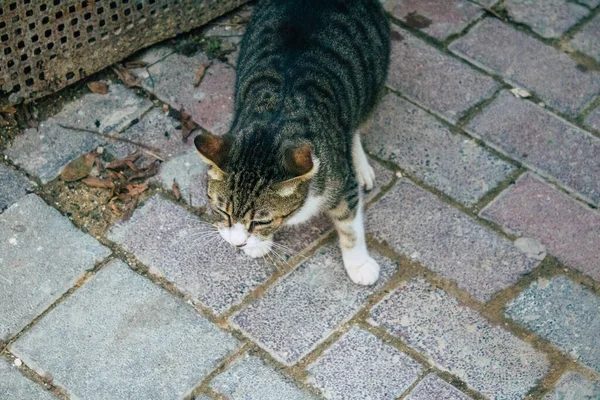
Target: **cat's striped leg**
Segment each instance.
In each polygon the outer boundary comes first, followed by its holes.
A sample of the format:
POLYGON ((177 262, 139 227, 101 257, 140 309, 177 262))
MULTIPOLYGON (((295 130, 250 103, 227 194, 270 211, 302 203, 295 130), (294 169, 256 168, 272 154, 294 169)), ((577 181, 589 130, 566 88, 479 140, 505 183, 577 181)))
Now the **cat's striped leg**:
POLYGON ((375 173, 369 162, 366 154, 362 146, 360 134, 361 129, 354 134, 352 146, 352 152, 353 164, 356 175, 356 178, 359 184, 367 190, 371 190, 374 187, 375 173))
POLYGON ((328 212, 333 221, 339 236, 339 242, 342 253, 344 265, 348 275, 353 282, 363 285, 370 285, 375 283, 379 276, 379 266, 375 260, 369 256, 366 244, 363 219, 363 205, 362 194, 357 184, 335 208, 328 212))

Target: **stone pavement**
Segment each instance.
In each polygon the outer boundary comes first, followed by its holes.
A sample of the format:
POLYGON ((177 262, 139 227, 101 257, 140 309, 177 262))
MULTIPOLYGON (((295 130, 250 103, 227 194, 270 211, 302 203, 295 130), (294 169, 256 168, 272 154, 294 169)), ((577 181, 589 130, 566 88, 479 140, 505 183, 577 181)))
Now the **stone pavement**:
POLYGON ((346 278, 330 224, 324 217, 278 234, 277 254, 253 261, 216 238, 200 209, 205 205, 205 170, 191 145, 194 133, 183 142, 178 112, 183 108, 201 128, 222 135, 231 121, 235 64, 247 7, 196 33, 160 44, 136 56, 148 65, 133 70, 143 89, 128 89, 110 72, 101 76, 109 84, 109 94, 90 93, 82 84, 76 96, 34 128, 28 128, 0 152, 0 399, 230 399, 234 400, 361 399, 461 400, 472 399, 600 399, 600 51, 600 0, 390 0, 385 4, 393 23, 393 52, 388 87, 364 140, 378 174, 376 189, 368 195, 367 225, 370 247, 383 268, 380 281, 372 287, 357 287, 346 278), (97 189, 60 180, 59 173, 71 160, 95 150, 106 160, 128 156, 136 147, 87 133, 73 133, 58 124, 73 125, 143 142, 161 150, 162 166, 129 220, 116 220, 97 189), (213 57, 198 87, 193 87, 197 69, 213 57), (178 201, 172 191, 174 178, 183 197, 178 201), (229 50, 214 58, 214 46, 229 50))

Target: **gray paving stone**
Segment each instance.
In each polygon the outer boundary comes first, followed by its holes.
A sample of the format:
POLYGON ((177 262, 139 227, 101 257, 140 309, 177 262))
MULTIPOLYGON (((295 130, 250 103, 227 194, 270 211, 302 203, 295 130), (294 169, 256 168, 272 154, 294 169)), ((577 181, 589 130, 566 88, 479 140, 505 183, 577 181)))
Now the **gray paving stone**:
POLYGON ((3 190, 0 190, 0 215, 4 209, 28 193, 32 189, 33 185, 26 177, 12 168, 1 163, 0 164, 0 186, 3 190))
POLYGON ((598 7, 596 6, 600 5, 600 0, 578 0, 579 3, 587 5, 591 8, 598 7))
POLYGON ((529 101, 517 98, 508 92, 504 92, 480 114, 473 119, 466 129, 471 134, 483 140, 491 146, 535 171, 596 204, 600 203, 600 139, 584 131, 529 101))
POLYGON ((378 240, 384 241, 396 251, 422 263, 427 268, 454 282, 482 302, 489 300, 497 291, 515 284, 522 275, 531 271, 540 261, 523 253, 508 240, 480 224, 470 217, 438 199, 432 194, 402 178, 367 214, 367 231, 373 233, 378 240))
POLYGON ((230 321, 278 360, 287 365, 295 364, 329 336, 336 327, 350 319, 365 303, 368 297, 381 288, 394 272, 397 267, 389 260, 374 254, 381 267, 381 277, 375 286, 366 287, 353 284, 347 276, 342 263, 341 254, 336 244, 331 244, 320 250, 296 269, 281 279, 253 304, 232 317, 230 321))
POLYGON ((474 4, 475 3, 481 4, 486 6, 491 7, 495 5, 500 1, 498 0, 473 0, 474 4))
POLYGON ((406 96, 423 107, 432 111, 449 121, 454 123, 464 115, 466 111, 478 103, 492 96, 499 86, 492 78, 482 74, 450 56, 439 51, 425 42, 416 38, 406 31, 393 26, 391 61, 390 69, 387 82, 390 87, 400 91, 406 96))
POLYGON ((517 182, 502 193, 491 203, 481 211, 480 215, 500 225, 507 231, 512 234, 536 238, 547 248, 550 253, 566 264, 582 271, 600 281, 600 213, 589 208, 551 187, 531 174, 527 174, 520 177, 517 182))
POLYGON ((589 126, 598 131, 600 131, 600 107, 598 107, 589 114, 585 120, 585 124, 589 126))
POLYGON ((406 171, 425 183, 438 189, 465 205, 473 205, 491 189, 495 187, 513 171, 515 167, 491 154, 466 137, 451 133, 446 126, 421 109, 391 93, 383 98, 375 111, 370 132, 364 136, 367 149, 373 154, 393 162, 406 171))
POLYGON ((525 395, 545 374, 549 368, 549 364, 545 356, 526 343, 501 328, 490 323, 475 311, 459 304, 457 300, 443 291, 432 286, 419 277, 403 284, 372 309, 370 322, 385 328, 393 335, 399 337, 409 346, 424 354, 439 368, 452 373, 483 394, 491 398, 513 400, 522 399, 525 395))
POLYGON ((180 54, 173 54, 147 69, 151 76, 143 80, 144 87, 155 94, 158 98, 179 110, 183 107, 201 127, 216 134, 224 134, 228 130, 233 118, 233 95, 235 83, 235 72, 232 68, 221 62, 213 62, 206 72, 199 87, 195 89, 194 82, 197 69, 209 60, 204 54, 200 53, 190 58, 180 54))
POLYGON ((88 399, 180 399, 191 392, 226 356, 238 346, 238 341, 229 334, 222 331, 188 305, 130 269, 122 261, 116 260, 110 263, 78 290, 10 346, 11 351, 39 374, 51 373, 55 383, 67 390, 73 398, 88 399))
POLYGON ((208 206, 208 199, 206 194, 207 188, 207 183, 206 165, 201 159, 196 149, 194 148, 162 164, 157 179, 164 189, 171 190, 173 185, 173 180, 175 179, 180 189, 182 200, 193 207, 208 206))
POLYGON ((431 373, 424 378, 411 392, 406 398, 406 400, 469 400, 472 399, 445 381, 435 375, 436 374, 431 373))
POLYGON ((20 373, 16 366, 10 364, 7 360, 2 358, 0 361, 0 399, 29 400, 56 400, 57 398, 52 395, 42 387, 27 378, 20 373))
POLYGON ((598 332, 600 332, 600 298, 564 276, 559 276, 549 280, 542 278, 535 282, 517 297, 506 305, 506 315, 525 327, 551 342, 575 359, 600 372, 600 348, 598 344, 598 332))
POLYGON ((591 400, 600 399, 600 382, 595 382, 588 380, 578 373, 572 372, 566 372, 561 378, 553 391, 544 398, 544 400, 591 400))
POLYGON ((533 31, 546 38, 557 38, 561 36, 580 20, 589 14, 589 9, 580 5, 563 0, 506 0, 505 7, 510 17, 517 22, 530 26, 533 31))
MULTIPOLYGON (((148 67, 158 62, 167 57, 175 52, 174 46, 169 45, 160 43, 152 46, 137 53, 130 59, 147 63, 147 67, 148 67)), ((140 71, 144 70, 146 68, 138 68, 130 70, 135 74, 139 76, 140 71)))
POLYGON ((583 52, 592 57, 597 61, 600 62, 600 40, 597 39, 600 37, 600 14, 598 14, 581 29, 575 36, 571 42, 571 44, 574 48, 583 52))
POLYGON ((307 369, 309 375, 308 382, 319 389, 327 399, 360 400, 368 399, 373 400, 396 399, 416 381, 422 371, 421 365, 407 355, 372 334, 357 327, 353 327, 328 349, 311 365, 307 369))
POLYGON ((451 51, 486 70, 503 76, 506 81, 514 86, 521 87, 533 92, 552 107, 573 117, 577 116, 600 92, 600 73, 595 71, 581 71, 576 62, 567 55, 494 18, 488 18, 480 22, 463 37, 453 42, 449 47, 451 51))
POLYGON ((474 20, 480 17, 483 12, 481 8, 474 4, 463 0, 448 0, 441 2, 438 0, 395 0, 386 2, 385 8, 395 17, 401 20, 411 27, 418 29, 439 40, 443 40, 454 34, 461 32, 474 20))
POLYGON ((202 221, 181 207, 155 195, 142 206, 136 210, 129 221, 115 225, 106 237, 116 242, 132 253, 144 264, 173 283, 181 290, 217 314, 223 313, 233 305, 240 303, 248 293, 269 278, 274 271, 272 267, 261 261, 250 258, 224 241, 212 225, 202 221))
POLYGON ((105 133, 115 134, 124 130, 134 119, 138 118, 153 105, 149 100, 139 97, 123 86, 118 84, 109 84, 110 92, 105 95, 90 93, 71 103, 67 103, 59 113, 40 124, 39 129, 26 129, 22 135, 16 137, 12 145, 5 152, 15 163, 23 168, 28 172, 39 177, 42 183, 46 183, 58 176, 64 166, 74 159, 92 150, 99 145, 106 143, 107 139, 92 134, 64 129, 56 124, 79 127, 105 133))
POLYGON ((8 208, 0 217, 0 340, 5 340, 19 331, 55 301, 81 278, 86 270, 91 268, 110 254, 110 250, 100 244, 93 238, 75 228, 69 220, 34 194, 29 194, 8 208))
POLYGON ((235 361, 226 371, 219 375, 212 381, 210 385, 213 390, 223 395, 228 399, 235 400, 304 400, 314 399, 314 397, 301 390, 288 378, 284 376, 259 358, 255 356, 246 355, 235 361))

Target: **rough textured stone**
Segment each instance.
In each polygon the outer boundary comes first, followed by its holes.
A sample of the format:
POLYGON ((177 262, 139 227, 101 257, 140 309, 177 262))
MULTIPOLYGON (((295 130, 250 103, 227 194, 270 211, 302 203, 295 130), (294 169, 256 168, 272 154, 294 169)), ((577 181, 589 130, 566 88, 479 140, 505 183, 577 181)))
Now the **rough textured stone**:
POLYGON ((539 262, 520 251, 509 241, 429 193, 402 178, 367 214, 367 231, 373 233, 378 240, 387 242, 393 249, 413 259, 421 262, 426 267, 446 278, 451 280, 481 301, 487 301, 498 291, 516 283, 521 275, 531 271, 539 262))
POLYGON ((592 8, 597 7, 599 4, 600 6, 600 0, 578 0, 579 3, 587 5, 592 8))
POLYGON ((218 62, 213 62, 206 72, 199 87, 194 88, 194 82, 197 69, 209 60, 201 53, 190 58, 180 54, 173 54, 147 69, 151 75, 143 81, 144 87, 154 93, 158 98, 179 110, 183 107, 200 126, 216 134, 226 134, 233 117, 233 94, 235 82, 235 73, 233 69, 225 64, 218 62))
POLYGON ((600 14, 598 14, 581 29, 575 36, 571 43, 574 48, 583 52, 592 57, 597 61, 600 62, 600 40, 597 38, 600 38, 600 14))
POLYGON ((18 165, 22 167, 30 173, 39 177, 42 183, 46 183, 58 176, 64 166, 72 160, 102 144, 107 143, 107 139, 88 133, 64 129, 56 124, 79 127, 104 133, 116 134, 124 130, 134 119, 138 118, 153 105, 149 100, 136 96, 133 92, 118 84, 109 84, 110 92, 105 95, 90 93, 73 102, 65 104, 61 112, 40 124, 38 129, 26 129, 24 134, 16 137, 11 147, 7 149, 6 154, 18 165))
POLYGON ((510 187, 485 208, 481 211, 480 215, 504 227, 509 233, 537 238, 541 243, 545 245, 549 252, 561 261, 590 275, 600 281, 600 214, 596 211, 579 203, 568 196, 540 181, 529 173, 519 178, 516 184, 510 187))
POLYGON ((406 398, 406 400, 469 400, 472 399, 445 381, 435 375, 436 374, 431 373, 424 378, 411 392, 406 398))
POLYGON ((235 400, 306 400, 313 399, 313 397, 299 389, 290 379, 284 376, 262 360, 255 356, 245 355, 244 357, 237 360, 224 372, 216 377, 211 383, 211 388, 215 391, 223 395, 228 399, 235 400))
POLYGON ((585 124, 589 126, 598 131, 600 131, 600 107, 598 107, 589 114, 585 120, 585 124))
POLYGON ((450 122, 455 122, 466 113, 466 111, 478 103, 492 96, 499 86, 493 79, 478 72, 452 57, 441 52, 425 42, 416 38, 406 31, 393 26, 392 42, 391 63, 387 81, 389 86, 400 91, 405 95, 425 108, 431 110, 450 122))
POLYGON ((398 397, 417 380, 422 369, 419 363, 389 344, 384 343, 381 339, 366 331, 353 327, 328 349, 312 364, 307 368, 309 376, 308 382, 318 388, 327 399, 360 400, 368 399, 373 400, 384 400, 398 397))
POLYGON ((2 188, 0 191, 0 214, 7 207, 28 193, 28 191, 32 189, 32 183, 23 175, 10 167, 0 163, 0 187, 2 188))
POLYGON ((451 51, 486 70, 503 76, 506 81, 515 86, 525 88, 533 92, 555 109, 575 117, 600 93, 600 73, 595 71, 581 71, 576 62, 567 55, 525 34, 494 18, 488 18, 480 22, 465 36, 453 42, 449 47, 451 51))
POLYGON ((346 273, 342 263, 341 254, 336 244, 331 244, 319 251, 296 269, 281 279, 260 298, 254 303, 231 318, 231 322, 273 355, 277 359, 287 365, 292 365, 305 356, 330 335, 336 327, 348 320, 362 307, 369 296, 381 288, 395 270, 395 265, 385 258, 375 255, 381 267, 381 276, 376 285, 369 287, 360 286, 351 282, 346 273))
POLYGON ((498 185, 509 174, 514 171, 515 167, 491 154, 466 137, 454 134, 433 116, 392 93, 384 97, 377 107, 369 133, 364 136, 367 149, 378 157, 390 160, 426 184, 436 188, 466 205, 473 205, 491 189, 498 185))
POLYGON ((600 199, 600 139, 584 131, 529 101, 519 99, 508 92, 504 92, 468 125, 467 131, 510 157, 515 159, 542 175, 559 182, 564 186, 597 204, 600 199))
POLYGON ((229 334, 221 331, 191 307, 133 271, 120 261, 113 261, 14 343, 10 350, 41 375, 50 373, 55 383, 64 388, 75 398, 88 399, 180 399, 191 392, 214 367, 238 346, 238 341, 229 334))
POLYGON ((0 399, 29 400, 55 400, 57 399, 39 385, 30 380, 21 374, 15 366, 10 364, 6 359, 0 358, 0 399))
MULTIPOLYGON (((146 62, 148 67, 158 62, 167 57, 175 52, 175 47, 170 45, 162 44, 157 44, 145 49, 140 51, 131 57, 132 60, 146 62)), ((145 71, 145 68, 136 68, 131 70, 135 75, 140 76, 141 71, 145 71)))
POLYGON ((81 278, 85 272, 110 254, 110 250, 100 244, 93 238, 76 229, 67 218, 46 204, 34 194, 30 194, 8 208, 0 217, 0 339, 5 340, 20 330, 55 301, 81 278))
POLYGON ((208 199, 206 194, 207 186, 206 164, 203 162, 195 149, 191 149, 184 153, 162 164, 157 179, 165 190, 172 190, 173 182, 175 179, 181 191, 182 200, 194 207, 204 206, 208 206, 208 199))
POLYGON ((507 304, 506 309, 507 316, 548 340, 574 358, 600 372, 600 347, 598 347, 598 332, 600 332, 600 298, 564 276, 559 276, 549 280, 542 278, 535 282, 516 298, 507 304))
POLYGON ((183 291, 187 293, 218 314, 241 302, 245 295, 267 279, 273 272, 273 268, 260 261, 250 258, 224 241, 213 226, 194 216, 181 207, 159 197, 155 196, 146 202, 143 207, 137 209, 129 221, 117 224, 108 234, 108 238, 122 245, 155 273, 162 275, 183 291))
POLYGON ((517 338, 501 328, 491 324, 475 311, 459 304, 457 300, 440 289, 435 288, 419 277, 402 285, 379 303, 372 311, 371 322, 382 326, 395 336, 399 337, 409 346, 423 353, 438 367, 452 373, 462 379, 471 387, 492 398, 513 399, 523 399, 525 395, 547 372, 549 364, 544 355, 535 351, 533 347, 517 338))
POLYGON ((439 0, 397 0, 393 1, 389 1, 385 4, 385 8, 395 17, 401 20, 413 28, 420 29, 429 35, 439 40, 443 40, 453 34, 459 33, 467 27, 469 23, 482 15, 481 8, 472 3, 462 0, 448 0, 440 2, 439 0))
POLYGON ((600 399, 600 382, 595 382, 588 380, 578 373, 572 372, 566 372, 561 378, 553 391, 544 398, 544 400, 588 400, 600 399))
POLYGON ((510 17, 516 21, 530 26, 533 31, 546 38, 557 38, 561 36, 581 19, 589 14, 589 10, 585 7, 563 0, 506 0, 505 7, 510 17))

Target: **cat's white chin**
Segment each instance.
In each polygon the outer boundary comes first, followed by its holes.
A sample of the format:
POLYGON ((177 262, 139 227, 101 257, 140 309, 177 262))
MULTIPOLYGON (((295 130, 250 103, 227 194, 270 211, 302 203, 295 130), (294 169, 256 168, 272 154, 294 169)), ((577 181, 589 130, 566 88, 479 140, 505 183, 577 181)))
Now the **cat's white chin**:
POLYGON ((245 252, 245 254, 253 258, 257 258, 262 257, 269 253, 272 247, 271 243, 267 242, 262 242, 258 241, 260 242, 254 244, 250 244, 250 243, 241 249, 245 252))

